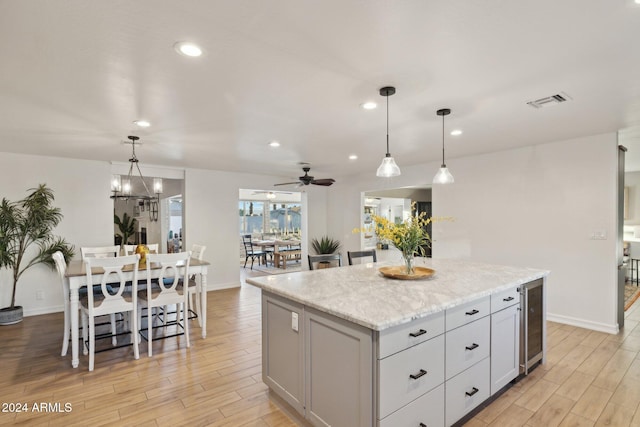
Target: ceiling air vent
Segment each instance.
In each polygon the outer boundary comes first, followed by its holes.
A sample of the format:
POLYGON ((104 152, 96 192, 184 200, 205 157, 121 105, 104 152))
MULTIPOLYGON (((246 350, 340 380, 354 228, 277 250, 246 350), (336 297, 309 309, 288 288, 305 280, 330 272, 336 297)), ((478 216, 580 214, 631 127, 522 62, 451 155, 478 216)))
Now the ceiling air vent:
POLYGON ((548 106, 554 105, 568 101, 573 99, 565 93, 561 92, 557 94, 527 102, 527 104, 534 108, 540 108, 548 106))

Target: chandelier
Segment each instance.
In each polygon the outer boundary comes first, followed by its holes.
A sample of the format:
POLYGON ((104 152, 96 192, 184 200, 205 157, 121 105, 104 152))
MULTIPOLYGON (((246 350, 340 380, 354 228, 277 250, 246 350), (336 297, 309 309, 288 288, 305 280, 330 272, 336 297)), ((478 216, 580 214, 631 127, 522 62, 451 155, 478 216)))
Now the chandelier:
POLYGON ((111 184, 112 199, 123 199, 127 201, 132 198, 148 208, 150 221, 157 221, 158 217, 158 207, 159 197, 163 190, 163 183, 161 178, 153 178, 153 192, 149 189, 140 170, 139 161, 136 156, 135 149, 136 143, 140 138, 136 136, 128 136, 132 146, 132 155, 129 161, 129 170, 127 176, 117 175, 112 175, 111 184), (132 194, 133 185, 135 181, 141 182, 144 193, 132 194))

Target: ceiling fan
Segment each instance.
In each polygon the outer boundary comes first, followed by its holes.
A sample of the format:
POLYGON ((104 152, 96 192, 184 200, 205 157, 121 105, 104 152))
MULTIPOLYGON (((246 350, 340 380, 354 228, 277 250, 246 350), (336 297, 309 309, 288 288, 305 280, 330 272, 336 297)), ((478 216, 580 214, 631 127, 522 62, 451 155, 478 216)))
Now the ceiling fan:
POLYGON ((309 170, 310 172, 310 167, 306 166, 302 168, 305 174, 299 177, 299 182, 291 182, 274 184, 274 186, 291 185, 298 184, 298 186, 313 184, 313 185, 328 186, 332 185, 336 181, 332 178, 322 179, 316 179, 312 176, 308 175, 309 170))

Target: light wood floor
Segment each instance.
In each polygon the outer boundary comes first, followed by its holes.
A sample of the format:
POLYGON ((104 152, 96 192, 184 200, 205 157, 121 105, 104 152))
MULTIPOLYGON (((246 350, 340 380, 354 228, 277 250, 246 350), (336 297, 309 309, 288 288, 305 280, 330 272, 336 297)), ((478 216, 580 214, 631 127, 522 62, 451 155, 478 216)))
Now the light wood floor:
MULTIPOLYGON (((70 356, 60 357, 62 314, 28 317, 19 325, 0 327, 0 402, 4 405, 11 403, 27 403, 28 412, 0 412, 0 425, 117 425, 154 426, 158 425, 265 426, 301 426, 303 421, 269 393, 261 378, 260 292, 251 285, 238 289, 210 292, 208 298, 208 338, 203 340, 196 322, 192 321, 192 348, 186 349, 183 338, 173 338, 154 342, 154 357, 147 358, 146 343, 140 346, 141 358, 135 361, 130 347, 97 354, 95 372, 87 371, 87 358, 82 356, 78 370, 70 368, 70 356), (52 404, 49 412, 35 412, 32 405, 52 404), (70 404, 71 412, 58 412, 55 403, 64 411, 64 404, 70 404)), ((591 426, 595 425, 640 426, 640 303, 628 310, 625 331, 615 336, 552 323, 548 327, 548 363, 514 386, 469 422, 467 426, 591 426)))

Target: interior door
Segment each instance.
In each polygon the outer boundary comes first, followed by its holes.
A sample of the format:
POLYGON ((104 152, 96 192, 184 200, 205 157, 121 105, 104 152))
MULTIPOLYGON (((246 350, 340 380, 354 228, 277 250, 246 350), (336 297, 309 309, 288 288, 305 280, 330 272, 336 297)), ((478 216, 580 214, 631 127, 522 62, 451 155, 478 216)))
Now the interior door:
POLYGON ((624 325, 624 298, 626 271, 623 260, 624 254, 623 229, 624 221, 624 188, 625 166, 625 154, 627 150, 623 145, 618 145, 618 155, 617 202, 617 243, 616 247, 617 253, 618 278, 617 305, 617 320, 619 329, 622 329, 624 325))

